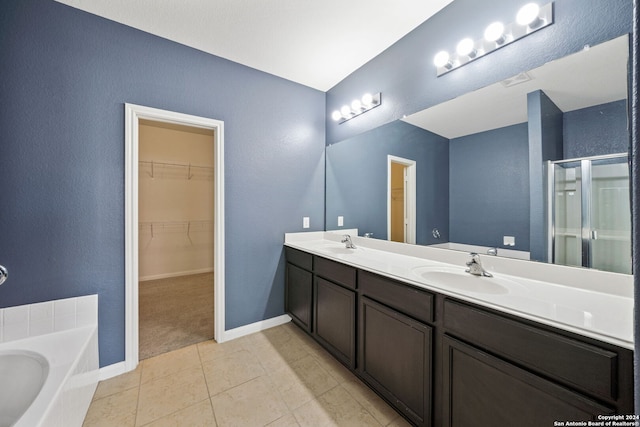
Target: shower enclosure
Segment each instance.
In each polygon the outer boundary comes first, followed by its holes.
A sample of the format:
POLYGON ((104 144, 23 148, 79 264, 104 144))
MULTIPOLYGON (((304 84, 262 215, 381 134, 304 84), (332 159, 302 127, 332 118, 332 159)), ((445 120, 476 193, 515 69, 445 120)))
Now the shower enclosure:
POLYGON ((628 154, 621 154, 548 162, 549 180, 549 189, 550 259, 556 264, 587 267, 619 273, 631 274, 631 221, 628 154))

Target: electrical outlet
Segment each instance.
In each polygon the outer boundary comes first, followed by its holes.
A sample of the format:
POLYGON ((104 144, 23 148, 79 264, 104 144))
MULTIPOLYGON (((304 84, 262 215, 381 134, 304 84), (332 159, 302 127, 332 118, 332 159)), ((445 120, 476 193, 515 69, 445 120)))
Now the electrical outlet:
POLYGON ((338 226, 340 227, 344 225, 344 217, 342 216, 338 216, 337 223, 338 226))
POLYGON ((303 217, 303 228, 306 229, 310 227, 310 218, 308 217, 303 217))

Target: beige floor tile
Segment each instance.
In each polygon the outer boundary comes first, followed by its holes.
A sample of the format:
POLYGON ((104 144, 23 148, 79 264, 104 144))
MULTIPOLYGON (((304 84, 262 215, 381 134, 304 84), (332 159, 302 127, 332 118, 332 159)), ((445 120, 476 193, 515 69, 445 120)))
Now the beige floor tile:
POLYGON ((292 337, 288 329, 280 327, 276 327, 268 329, 252 334, 246 337, 250 341, 252 346, 257 347, 264 345, 278 346, 290 340, 292 337))
POLYGON ((243 337, 222 343, 218 343, 212 340, 206 341, 198 344, 197 348, 202 362, 221 358, 245 349, 246 339, 243 337))
POLYGON ((320 352, 311 354, 318 362, 322 368, 326 370, 338 383, 342 383, 355 380, 358 378, 343 365, 332 356, 325 350, 323 350, 320 352))
POLYGON ((293 414, 290 413, 267 425, 266 427, 299 427, 299 425, 296 420, 293 414))
POLYGON ((134 388, 118 393, 114 394, 92 402, 84 421, 83 427, 132 427, 135 425, 138 396, 138 388, 134 388))
POLYGON ((187 347, 157 356, 145 360, 141 362, 142 366, 142 372, 141 383, 145 383, 164 376, 176 373, 183 370, 201 366, 201 364, 196 344, 187 347))
POLYGON ((297 409, 294 414, 300 426, 318 427, 322 426, 359 427, 376 427, 381 426, 370 413, 363 408, 344 388, 338 386, 310 402, 297 409))
POLYGON ((143 425, 162 417, 186 408, 207 398, 208 394, 204 376, 201 367, 197 366, 198 367, 182 370, 176 373, 158 378, 142 384, 140 388, 138 411, 136 422, 137 426, 143 425))
POLYGON ((213 341, 202 343, 144 360, 137 370, 103 382, 99 385, 85 421, 85 427, 98 426, 199 426, 231 425, 239 427, 268 425, 272 427, 321 426, 376 426, 380 423, 395 427, 406 427, 410 425, 363 384, 348 370, 295 325, 288 324, 219 345, 213 341))
POLYGON ((145 425, 145 427, 217 427, 210 400, 208 398, 201 402, 169 415, 161 418, 149 424, 145 425))
POLYGON ((266 372, 272 372, 289 367, 289 363, 286 359, 282 352, 269 345, 261 345, 263 346, 251 348, 251 352, 256 356, 266 372))
POLYGON ((412 427, 412 425, 401 416, 397 414, 397 416, 392 422, 387 425, 387 427, 412 427))
POLYGON ((395 420, 398 416, 397 412, 374 392, 359 380, 345 382, 341 384, 353 398, 365 408, 378 422, 384 426, 388 425, 391 421, 395 420))
POLYGON ((141 373, 142 369, 140 363, 137 368, 133 371, 122 374, 104 381, 100 381, 94 394, 93 400, 97 400, 105 397, 114 394, 140 386, 141 373))
POLYGON ((265 374, 265 371, 255 355, 246 350, 243 350, 218 359, 208 361, 203 363, 203 367, 210 397, 244 383, 250 380, 265 374))
POLYGON ((314 358, 308 356, 300 360, 293 362, 288 366, 270 374, 269 376, 275 388, 279 391, 285 402, 290 410, 296 409, 300 406, 334 387, 338 384, 318 363, 314 358))
POLYGON ((243 426, 264 426, 286 415, 288 411, 279 394, 273 390, 270 383, 266 377, 259 377, 212 397, 211 399, 217 422, 220 427, 230 426, 234 427, 243 426))

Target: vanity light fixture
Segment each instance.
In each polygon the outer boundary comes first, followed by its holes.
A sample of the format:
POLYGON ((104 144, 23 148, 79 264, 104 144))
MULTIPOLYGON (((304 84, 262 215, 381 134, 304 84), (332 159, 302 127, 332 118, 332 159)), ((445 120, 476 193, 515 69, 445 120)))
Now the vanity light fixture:
POLYGON ((446 51, 439 51, 434 58, 434 64, 439 76, 481 57, 545 27, 553 24, 553 1, 541 7, 536 3, 529 3, 522 6, 516 15, 515 22, 507 25, 500 22, 494 22, 488 25, 484 33, 484 38, 476 41, 470 38, 465 38, 458 43, 455 53, 451 54, 446 51))
POLYGON ((333 120, 342 123, 355 117, 380 105, 381 103, 381 94, 380 92, 373 95, 369 93, 363 95, 361 99, 357 99, 352 101, 351 105, 343 105, 340 110, 333 111, 332 116, 333 120))

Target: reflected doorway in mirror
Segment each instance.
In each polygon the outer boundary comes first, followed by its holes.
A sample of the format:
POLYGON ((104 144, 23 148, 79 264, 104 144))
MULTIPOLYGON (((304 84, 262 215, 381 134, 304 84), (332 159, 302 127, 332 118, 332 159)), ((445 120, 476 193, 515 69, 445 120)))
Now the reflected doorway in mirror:
POLYGON ((415 244, 416 238, 416 161, 389 155, 388 156, 388 175, 387 226, 388 230, 387 235, 389 240, 398 242, 415 244))

